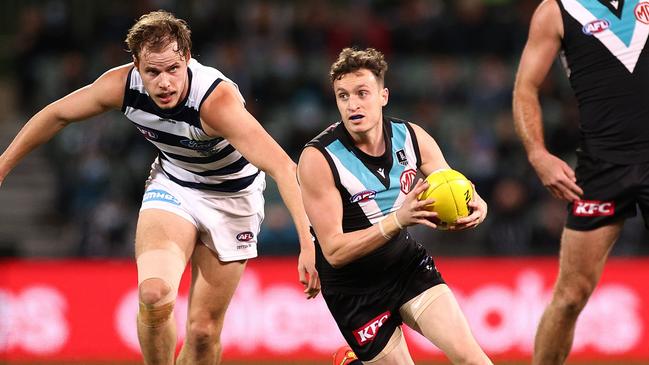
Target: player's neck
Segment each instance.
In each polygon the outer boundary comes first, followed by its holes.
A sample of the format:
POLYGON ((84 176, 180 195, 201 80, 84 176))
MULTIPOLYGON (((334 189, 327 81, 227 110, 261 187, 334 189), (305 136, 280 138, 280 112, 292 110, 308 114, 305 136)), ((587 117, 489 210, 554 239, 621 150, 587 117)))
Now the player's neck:
POLYGON ((372 128, 362 133, 354 133, 350 132, 351 135, 357 148, 363 152, 371 156, 380 156, 384 154, 386 146, 383 136, 383 129, 382 120, 372 128))

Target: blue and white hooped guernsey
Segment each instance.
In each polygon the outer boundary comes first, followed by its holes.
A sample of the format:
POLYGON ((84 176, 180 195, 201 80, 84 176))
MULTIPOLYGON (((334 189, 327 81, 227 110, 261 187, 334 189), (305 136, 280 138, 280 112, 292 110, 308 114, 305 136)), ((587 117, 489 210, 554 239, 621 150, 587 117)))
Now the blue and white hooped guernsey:
MULTIPOLYGON (((202 104, 221 81, 234 83, 216 69, 204 66, 192 58, 188 64, 189 82, 188 96, 174 108, 167 110, 159 108, 150 98, 144 87, 140 74, 136 68, 132 68, 128 77, 122 111, 133 123, 145 138, 151 142, 159 151, 158 160, 162 169, 171 180, 182 186, 199 189, 234 194, 246 193, 256 187, 264 178, 264 173, 251 164, 224 138, 209 137, 202 128, 200 118, 200 109, 202 104)), ((239 95, 243 104, 243 97, 239 95)))
POLYGON ((586 152, 606 161, 621 164, 649 162, 649 124, 646 119, 649 114, 649 99, 647 90, 649 83, 649 52, 646 46, 649 35, 649 0, 557 0, 561 10, 564 32, 561 57, 579 105, 581 142, 580 147, 586 152))
POLYGON ((366 228, 376 223, 388 214, 399 208, 413 184, 416 173, 421 164, 418 144, 413 130, 407 122, 391 118, 385 118, 383 123, 386 152, 383 156, 376 157, 367 155, 356 147, 341 122, 336 123, 306 145, 318 148, 324 155, 330 166, 343 203, 343 232, 349 232, 366 228))

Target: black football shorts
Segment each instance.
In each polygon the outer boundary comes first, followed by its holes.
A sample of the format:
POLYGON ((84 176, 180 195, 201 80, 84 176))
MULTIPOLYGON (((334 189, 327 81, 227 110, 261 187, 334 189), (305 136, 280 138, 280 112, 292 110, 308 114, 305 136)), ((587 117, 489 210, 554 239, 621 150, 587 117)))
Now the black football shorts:
POLYGON ((635 216, 639 207, 644 219, 645 225, 649 229, 649 163, 622 165, 603 161, 578 149, 577 154, 578 160, 576 170, 577 184, 585 191, 581 199, 568 204, 568 214, 566 227, 574 230, 587 231, 635 216))
POLYGON ((399 311, 400 307, 408 301, 430 288, 444 282, 431 257, 426 256, 403 275, 399 275, 396 280, 385 287, 372 292, 359 294, 322 292, 324 298, 339 328, 345 339, 361 361, 370 360, 377 356, 387 344, 395 329, 403 323, 399 311))

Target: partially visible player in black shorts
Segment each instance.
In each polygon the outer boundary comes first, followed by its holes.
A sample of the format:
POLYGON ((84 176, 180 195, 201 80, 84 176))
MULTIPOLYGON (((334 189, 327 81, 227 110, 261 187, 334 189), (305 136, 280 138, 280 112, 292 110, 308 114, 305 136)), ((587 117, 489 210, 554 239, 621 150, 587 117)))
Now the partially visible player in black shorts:
MULTIPOLYGON (((434 139, 417 125, 398 119, 383 116, 382 111, 388 100, 388 92, 383 83, 387 65, 382 54, 374 49, 357 50, 346 48, 332 66, 330 76, 342 121, 334 124, 307 144, 300 158, 298 171, 305 207, 316 238, 316 262, 323 296, 343 336, 354 351, 342 351, 344 358, 334 357, 334 364, 352 365, 359 360, 378 365, 413 365, 401 328, 402 322, 419 332, 443 351, 454 364, 486 365, 491 363, 473 337, 466 321, 449 287, 445 284, 432 259, 423 247, 412 239, 406 227, 419 224, 437 228, 431 220, 436 214, 425 209, 430 200, 418 201, 416 197, 428 187, 422 179, 413 184, 417 172, 427 175, 438 169, 449 167, 434 139)), ((469 204, 473 211, 469 216, 459 220, 453 229, 469 229, 484 221, 487 211, 486 203, 476 194, 469 204)))
POLYGON ((570 202, 568 206, 568 215, 566 226, 571 229, 581 231, 588 231, 636 216, 638 207, 644 219, 645 225, 649 229, 649 162, 634 164, 618 164, 599 159, 581 150, 577 150, 578 159, 575 171, 577 185, 582 188, 583 194, 581 198, 570 202))
POLYGON ((552 299, 542 317, 536 334, 533 363, 538 365, 564 364, 571 348, 577 319, 599 281, 608 255, 619 236, 626 218, 635 216, 639 207, 647 226, 649 222, 649 101, 646 94, 649 81, 649 52, 645 49, 649 33, 649 3, 641 1, 563 0, 546 0, 539 5, 531 20, 529 37, 521 58, 514 89, 513 110, 516 130, 526 149, 528 159, 545 187, 556 197, 568 201, 568 219, 561 238, 560 268, 552 299), (563 161, 549 152, 545 146, 539 89, 558 54, 561 59, 579 105, 580 138, 576 171, 563 161))

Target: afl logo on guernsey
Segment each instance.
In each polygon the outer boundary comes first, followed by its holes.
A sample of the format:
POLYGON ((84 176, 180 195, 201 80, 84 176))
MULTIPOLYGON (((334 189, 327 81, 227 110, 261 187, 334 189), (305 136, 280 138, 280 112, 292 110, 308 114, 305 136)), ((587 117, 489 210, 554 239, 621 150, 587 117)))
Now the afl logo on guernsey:
POLYGON ((141 126, 136 126, 136 127, 141 133, 143 135, 148 139, 152 139, 154 140, 158 139, 158 134, 150 130, 140 127, 141 126))
POLYGON ((598 19, 593 21, 592 21, 584 25, 582 29, 582 32, 587 35, 593 35, 609 29, 610 25, 609 21, 605 19, 598 19))
POLYGON ((634 10, 635 16, 637 20, 645 24, 649 24, 649 2, 642 2, 638 4, 637 4, 634 10))
POLYGON ((370 190, 366 190, 356 194, 351 197, 350 198, 350 202, 353 203, 359 203, 366 202, 372 200, 376 197, 376 191, 370 190))

